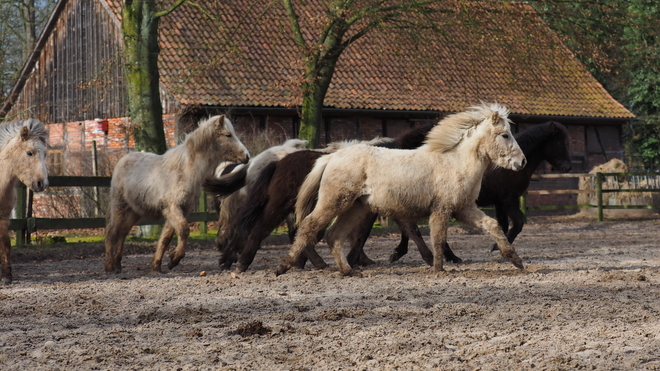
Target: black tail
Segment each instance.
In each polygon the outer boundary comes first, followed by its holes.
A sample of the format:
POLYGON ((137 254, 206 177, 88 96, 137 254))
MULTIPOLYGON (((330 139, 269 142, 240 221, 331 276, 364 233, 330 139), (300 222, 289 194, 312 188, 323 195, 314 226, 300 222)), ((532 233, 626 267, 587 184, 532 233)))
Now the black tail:
POLYGON ((204 189, 209 193, 219 198, 225 197, 244 187, 246 183, 246 177, 248 166, 244 166, 237 171, 224 175, 219 178, 207 178, 202 184, 204 189))
POLYGON ((271 181, 277 167, 278 160, 268 164, 259 174, 256 180, 249 190, 245 203, 241 206, 238 218, 238 223, 244 231, 248 232, 252 230, 257 221, 262 215, 265 208, 268 203, 270 197, 268 192, 271 181))

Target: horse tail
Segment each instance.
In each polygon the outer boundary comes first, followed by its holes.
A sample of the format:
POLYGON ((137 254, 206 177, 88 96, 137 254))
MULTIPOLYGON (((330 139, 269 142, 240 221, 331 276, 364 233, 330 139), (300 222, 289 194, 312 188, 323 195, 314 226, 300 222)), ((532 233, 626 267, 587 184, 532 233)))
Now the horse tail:
POLYGON ((246 232, 251 231, 254 226, 261 216, 270 198, 269 193, 268 193, 270 184, 277 167, 278 161, 270 163, 260 172, 253 185, 249 190, 247 195, 245 204, 241 206, 241 210, 238 219, 238 224, 246 232))
POLYGON ((211 178, 205 179, 202 185, 206 191, 218 198, 223 198, 244 187, 246 183, 246 175, 249 166, 244 166, 227 175, 224 175, 219 178, 211 178))
POLYGON ((312 212, 316 204, 320 187, 320 183, 325 169, 331 158, 331 155, 327 155, 317 159, 314 166, 310 172, 306 177, 299 191, 297 198, 295 209, 296 225, 299 226, 303 219, 312 212))

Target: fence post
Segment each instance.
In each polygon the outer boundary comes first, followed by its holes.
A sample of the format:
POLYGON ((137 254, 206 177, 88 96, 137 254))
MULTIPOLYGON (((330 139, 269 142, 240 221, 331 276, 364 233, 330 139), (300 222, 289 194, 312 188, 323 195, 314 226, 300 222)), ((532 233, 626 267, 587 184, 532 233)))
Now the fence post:
MULTIPOLYGON (((26 211, 27 203, 26 205, 27 197, 27 188, 21 183, 16 190, 17 194, 16 211, 16 219, 22 220, 26 220, 26 211)), ((16 246, 21 246, 25 244, 25 235, 27 230, 24 229, 16 231, 16 246)))
MULTIPOLYGON (((93 140, 91 149, 92 159, 92 176, 98 176, 98 167, 97 148, 97 144, 95 140, 93 140)), ((94 212, 94 216, 98 218, 99 212, 99 188, 95 186, 93 189, 94 212)))
POLYGON ((527 204, 526 200, 527 192, 524 192, 523 195, 520 196, 520 208, 522 212, 523 216, 523 223, 526 224, 527 222, 527 204))
MULTIPOLYGON (((207 197, 206 193, 203 189, 200 197, 199 200, 199 208, 200 212, 207 213, 207 197)), ((200 234, 204 235, 207 234, 207 224, 206 220, 201 222, 200 223, 200 234)))
POLYGON ((598 217, 598 221, 601 222, 604 220, 603 215, 603 209, 602 188, 602 183, 603 177, 602 173, 598 172, 596 174, 596 187, 597 197, 598 217))

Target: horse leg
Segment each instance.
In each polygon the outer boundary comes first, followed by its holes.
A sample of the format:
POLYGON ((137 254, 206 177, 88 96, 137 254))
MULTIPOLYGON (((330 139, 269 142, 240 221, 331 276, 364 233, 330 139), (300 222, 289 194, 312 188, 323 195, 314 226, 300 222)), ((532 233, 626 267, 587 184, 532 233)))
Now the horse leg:
MULTIPOLYGON (((359 200, 347 212, 343 213, 337 217, 334 223, 326 233, 326 240, 331 250, 331 252, 338 266, 340 273, 345 276, 355 274, 347 258, 347 256, 342 249, 345 241, 350 240, 352 230, 355 225, 360 226, 365 219, 371 220, 371 214, 364 218, 364 208, 359 200)), ((359 257, 359 252, 363 245, 359 245, 356 252, 351 248, 351 252, 356 261, 359 257)), ((358 228, 362 230, 363 228, 358 228)))
MULTIPOLYGON (((496 218, 499 225, 505 235, 507 235, 509 228, 509 219, 506 208, 500 204, 496 204, 495 207, 496 218)), ((491 252, 499 250, 496 243, 491 248, 491 252)), ((513 242, 510 239, 509 242, 513 242)))
POLYGON ((184 215, 180 209, 176 208, 172 208, 172 211, 166 215, 167 222, 172 225, 176 232, 178 240, 177 245, 174 251, 170 253, 170 260, 168 264, 168 269, 172 269, 178 265, 181 259, 185 258, 185 248, 190 231, 190 228, 184 215))
POLYGON ((9 223, 9 219, 0 219, 0 263, 1 277, 4 284, 11 284, 13 280, 10 256, 10 249, 11 249, 9 233, 8 234, 9 223))
POLYGON ((293 214, 289 213, 286 218, 286 222, 288 231, 288 236, 291 244, 293 242, 295 238, 297 228, 296 228, 293 214))
POLYGON ((512 244, 518 234, 522 231, 524 223, 524 216, 523 212, 520 208, 519 201, 510 205, 506 210, 512 222, 512 225, 507 234, 507 239, 510 244, 512 244))
POLYGON ((364 218, 364 224, 355 229, 351 234, 351 238, 353 241, 349 256, 349 261, 353 267, 353 264, 365 267, 371 265, 376 264, 376 262, 369 258, 364 251, 364 246, 368 238, 373 227, 373 225, 377 218, 377 214, 373 213, 369 213, 373 215, 371 218, 364 218))
POLYGON ((521 260, 494 219, 488 216, 480 210, 476 206, 470 206, 455 213, 456 219, 473 227, 478 228, 492 236, 495 240, 503 257, 511 262, 515 266, 518 268, 523 269, 524 267, 521 260))
POLYGON ((276 275, 280 275, 287 272, 298 260, 301 255, 307 250, 314 247, 318 239, 317 234, 323 230, 330 223, 334 216, 341 214, 341 211, 348 209, 351 205, 346 205, 347 202, 335 202, 334 206, 331 204, 332 200, 324 202, 320 199, 315 208, 302 222, 299 226, 297 235, 288 255, 283 258, 283 262, 277 268, 276 275))
MULTIPOLYGON (((431 266, 433 265, 433 255, 432 253, 426 244, 416 223, 403 223, 395 219, 394 220, 402 231, 402 236, 405 234, 411 237, 416 245, 424 261, 431 266)), ((444 242, 443 246, 444 260, 456 264, 461 264, 463 263, 462 259, 456 256, 451 249, 448 243, 444 242)), ((394 255, 394 252, 391 257, 394 255)), ((407 244, 406 249, 407 251, 407 244)))
POLYGON ((335 240, 349 241, 350 249, 346 258, 351 267, 360 265, 365 266, 376 263, 364 253, 364 245, 369 236, 374 223, 377 218, 377 214, 372 213, 365 208, 360 201, 356 201, 355 205, 342 217, 345 221, 345 225, 341 226, 335 222, 326 233, 326 239, 330 245, 330 239, 335 240))
POLYGON ((325 234, 325 229, 322 229, 317 233, 316 238, 316 242, 312 246, 308 246, 304 251, 300 258, 296 262, 296 267, 303 268, 308 259, 316 269, 325 269, 328 265, 318 253, 315 249, 315 247, 323 238, 325 234))
POLYGON ((236 252, 231 250, 229 242, 227 226, 222 224, 221 224, 218 230, 215 241, 216 247, 220 253, 219 260, 219 265, 221 270, 229 270, 234 262, 238 261, 237 260, 236 252))
MULTIPOLYGON (((400 223, 400 222, 394 219, 395 223, 399 226, 401 233, 401 237, 399 245, 395 248, 393 253, 390 255, 389 260, 390 263, 394 263, 407 254, 408 250, 409 239, 408 232, 404 231, 404 227, 400 223)), ((420 253, 425 261, 430 265, 432 265, 432 254, 427 246, 426 250, 431 257, 429 262, 427 259, 420 248, 420 253)))
POLYGON ((122 208, 113 207, 111 203, 110 216, 104 232, 106 261, 104 267, 106 272, 120 273, 122 269, 121 264, 123 248, 126 237, 133 227, 141 217, 126 207, 122 208))
POLYGON ((162 273, 161 266, 163 256, 173 237, 175 231, 173 226, 167 221, 166 221, 156 246, 156 250, 151 265, 151 271, 153 272, 162 273))
POLYGON ((333 224, 326 232, 326 240, 342 274, 349 275, 353 273, 352 266, 357 265, 365 242, 377 215, 370 212, 358 199, 350 209, 338 216, 333 224), (351 242, 348 254, 344 254, 342 250, 345 241, 351 242), (348 257, 352 258, 352 264, 349 260, 348 257))
POLYGON ((443 265, 444 255, 444 246, 446 243, 447 231, 449 219, 449 215, 442 213, 432 213, 429 219, 430 232, 433 250, 433 272, 439 272, 444 271, 443 265))

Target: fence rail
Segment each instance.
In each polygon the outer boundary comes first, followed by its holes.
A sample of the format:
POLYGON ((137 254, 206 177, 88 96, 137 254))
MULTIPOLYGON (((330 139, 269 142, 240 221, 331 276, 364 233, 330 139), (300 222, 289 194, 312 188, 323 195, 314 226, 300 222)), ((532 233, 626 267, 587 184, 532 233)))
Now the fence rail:
POLYGON ((591 189, 540 190, 528 190, 525 195, 576 194, 596 194, 596 205, 590 204, 561 205, 529 206, 527 204, 526 196, 522 196, 521 205, 524 213, 526 214, 528 210, 547 210, 580 209, 596 208, 598 221, 604 221, 604 210, 609 209, 660 209, 660 204, 630 205, 614 205, 604 204, 603 199, 603 194, 628 193, 655 193, 660 192, 660 173, 656 172, 612 173, 598 173, 594 174, 585 173, 565 174, 545 174, 533 176, 533 180, 550 179, 575 178, 590 177, 595 188, 591 189), (622 188, 618 178, 629 178, 632 180, 625 182, 634 186, 643 184, 645 180, 647 187, 622 188), (603 184, 606 184, 608 188, 603 188, 603 184), (652 186, 650 180, 653 180, 652 186))
MULTIPOLYGON (((32 217, 31 206, 28 201, 28 191, 24 185, 20 184, 17 189, 16 219, 10 219, 9 230, 17 231, 16 240, 16 245, 22 245, 29 241, 26 237, 38 230, 69 229, 105 228, 105 217, 81 218, 38 218, 32 217)), ((110 187, 112 177, 88 176, 51 176, 49 180, 49 187, 110 187)), ((188 222, 201 222, 202 233, 206 233, 206 223, 210 221, 217 221, 219 215, 215 212, 194 212, 187 216, 188 222)), ((136 225, 160 225, 165 221, 143 218, 136 225)), ((204 192, 200 198, 200 210, 206 210, 206 196, 204 192)))
MULTIPOLYGON (((526 216, 528 210, 551 210, 597 208, 598 221, 604 221, 603 209, 660 209, 660 205, 656 204, 642 205, 615 205, 603 204, 603 194, 638 192, 636 193, 651 193, 660 192, 660 173, 602 173, 590 174, 582 173, 580 174, 546 174, 534 176, 533 180, 589 177, 595 185, 593 189, 529 189, 521 199, 521 207, 526 216), (583 204, 532 206, 528 205, 526 195, 556 195, 574 194, 596 194, 596 205, 589 204, 583 204), (632 179, 628 184, 633 184, 635 188, 621 188, 619 180, 626 177, 632 179), (646 187, 638 186, 646 183, 646 187), (604 183, 608 187, 603 188, 604 183)), ((102 217, 86 218, 38 218, 32 217, 31 204, 27 202, 28 194, 25 186, 21 184, 17 189, 18 197, 16 208, 17 219, 10 219, 9 229, 18 231, 16 243, 20 245, 25 244, 25 237, 38 230, 59 229, 75 229, 104 228, 106 219, 102 217)), ((50 187, 110 187, 111 177, 85 176, 54 176, 49 178, 50 187)), ((188 215, 187 220, 191 222, 201 222, 202 233, 206 233, 206 222, 218 220, 218 214, 214 212, 196 212, 188 215)), ((138 221, 138 225, 155 225, 162 224, 163 220, 144 219, 138 221)), ((206 210, 206 195, 202 194, 199 205, 200 210, 206 210)))

